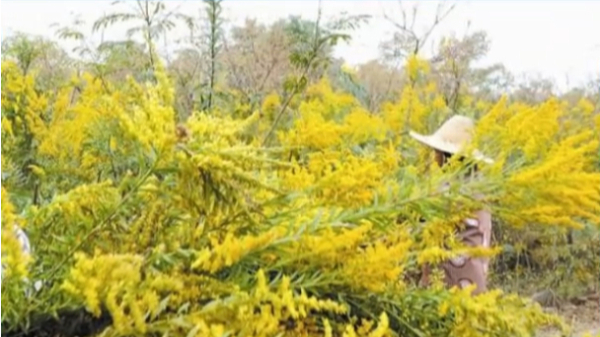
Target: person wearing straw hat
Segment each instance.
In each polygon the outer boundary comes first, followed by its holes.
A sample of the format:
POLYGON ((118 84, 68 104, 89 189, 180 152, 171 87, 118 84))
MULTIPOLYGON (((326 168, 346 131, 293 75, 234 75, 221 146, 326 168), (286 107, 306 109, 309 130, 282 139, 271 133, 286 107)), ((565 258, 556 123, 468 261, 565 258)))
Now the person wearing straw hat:
MULTIPOLYGON (((474 121, 466 116, 454 115, 448 120, 434 133, 430 135, 422 135, 413 131, 409 133, 411 137, 434 150, 437 164, 442 168, 452 156, 459 155, 463 158, 470 157, 476 162, 493 163, 493 160, 487 157, 477 150, 466 153, 467 149, 471 142, 474 131, 474 121)), ((456 286, 463 288, 472 284, 476 285, 473 296, 487 291, 487 275, 489 259, 485 258, 471 258, 467 256, 459 256, 443 263, 441 267, 444 271, 446 284, 450 287, 456 286)), ((458 238, 467 246, 490 247, 490 241, 492 225, 490 212, 486 210, 480 210, 474 214, 473 218, 464 219, 465 227, 457 233, 458 238)), ((423 273, 423 282, 428 284, 429 267, 425 266, 423 273)), ((476 163, 472 169, 477 170, 476 163)))

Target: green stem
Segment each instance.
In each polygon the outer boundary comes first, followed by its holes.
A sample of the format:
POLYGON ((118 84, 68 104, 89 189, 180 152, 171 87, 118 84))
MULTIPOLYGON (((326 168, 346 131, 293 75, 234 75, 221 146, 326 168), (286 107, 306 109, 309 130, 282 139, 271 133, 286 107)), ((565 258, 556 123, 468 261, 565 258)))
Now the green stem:
POLYGON ((87 234, 77 245, 70 249, 66 256, 58 263, 56 265, 54 269, 49 273, 48 280, 52 280, 56 275, 59 270, 69 261, 76 251, 77 251, 94 235, 104 229, 104 228, 117 214, 120 208, 124 205, 126 201, 130 199, 133 194, 137 191, 153 172, 155 168, 158 160, 153 163, 153 165, 144 175, 136 185, 136 186, 127 193, 109 215, 106 217, 87 234))

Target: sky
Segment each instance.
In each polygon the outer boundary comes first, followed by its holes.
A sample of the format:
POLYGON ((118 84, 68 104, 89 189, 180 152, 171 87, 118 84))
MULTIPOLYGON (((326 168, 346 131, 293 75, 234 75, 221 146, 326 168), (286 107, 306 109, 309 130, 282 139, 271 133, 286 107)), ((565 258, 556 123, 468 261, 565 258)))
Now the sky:
MULTIPOLYGON (((485 30, 491 41, 491 49, 482 64, 503 63, 509 70, 518 76, 522 74, 539 75, 553 79, 560 88, 582 84, 600 73, 600 1, 539 1, 507 0, 501 1, 479 0, 457 1, 457 7, 437 28, 430 42, 434 43, 444 36, 455 34, 459 37, 468 31, 485 30)), ((54 23, 69 24, 72 20, 72 14, 80 14, 83 20, 90 22, 107 12, 111 12, 111 1, 1 0, 0 7, 2 36, 18 31, 54 38, 54 31, 49 26, 54 23)), ((359 1, 322 0, 322 12, 324 18, 332 17, 344 11, 350 14, 368 14, 373 16, 370 22, 353 33, 351 44, 338 46, 334 53, 353 65, 379 57, 379 44, 392 34, 394 28, 383 17, 383 12, 392 17, 399 17, 399 1, 383 0, 359 1)), ((253 18, 266 23, 294 14, 310 19, 315 19, 318 11, 318 1, 275 1, 224 0, 223 4, 225 17, 233 24, 242 23, 245 18, 253 18)), ((424 29, 433 21, 438 1, 422 0, 419 4, 416 26, 424 29)), ((172 0, 168 4, 190 14, 198 13, 201 6, 201 0, 176 1, 172 0)), ((107 31, 105 38, 118 38, 124 29, 107 31)), ((402 1, 408 6, 414 5, 416 1, 402 1)), ((183 34, 183 30, 171 32, 172 35, 183 34)), ((432 51, 433 45, 429 44, 425 52, 432 51)))

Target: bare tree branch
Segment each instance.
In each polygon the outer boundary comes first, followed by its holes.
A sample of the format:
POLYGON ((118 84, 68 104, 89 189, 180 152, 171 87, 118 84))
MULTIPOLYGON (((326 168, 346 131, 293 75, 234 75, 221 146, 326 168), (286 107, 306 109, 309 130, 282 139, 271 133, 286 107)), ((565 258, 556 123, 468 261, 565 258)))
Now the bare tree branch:
MULTIPOLYGON (((403 5, 403 1, 401 0, 398 2, 401 13, 401 20, 399 21, 394 19, 387 13, 383 11, 384 18, 394 26, 398 31, 396 35, 395 34, 391 44, 397 43, 404 44, 397 48, 406 49, 408 53, 418 54, 427 42, 435 28, 456 8, 456 4, 452 4, 449 8, 445 8, 444 2, 440 2, 437 6, 434 21, 429 26, 423 34, 418 34, 415 28, 419 11, 418 4, 413 6, 409 17, 407 8, 403 5), (406 38, 405 39, 401 38, 403 34, 406 38)), ((395 56, 402 56, 406 53, 394 53, 395 56)))
POLYGON ((440 3, 437 8, 435 20, 427 32, 423 35, 422 39, 423 43, 425 43, 427 39, 428 39, 435 28, 454 10, 456 6, 456 4, 452 4, 443 14, 441 13, 443 5, 442 4, 444 3, 440 3))

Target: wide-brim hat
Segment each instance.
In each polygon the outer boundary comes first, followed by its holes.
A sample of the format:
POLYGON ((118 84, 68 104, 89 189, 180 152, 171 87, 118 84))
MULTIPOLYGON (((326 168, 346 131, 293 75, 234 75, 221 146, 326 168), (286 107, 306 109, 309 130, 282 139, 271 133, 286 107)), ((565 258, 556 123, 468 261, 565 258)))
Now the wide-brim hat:
MULTIPOLYGON (((424 144, 430 147, 446 153, 454 154, 464 152, 467 145, 471 142, 474 131, 474 123, 472 119, 468 117, 459 115, 455 115, 448 120, 434 133, 430 135, 422 135, 411 130, 409 133, 411 137, 424 144)), ((476 149, 469 154, 464 154, 478 161, 482 161, 489 164, 495 163, 492 159, 486 156, 476 149)))

